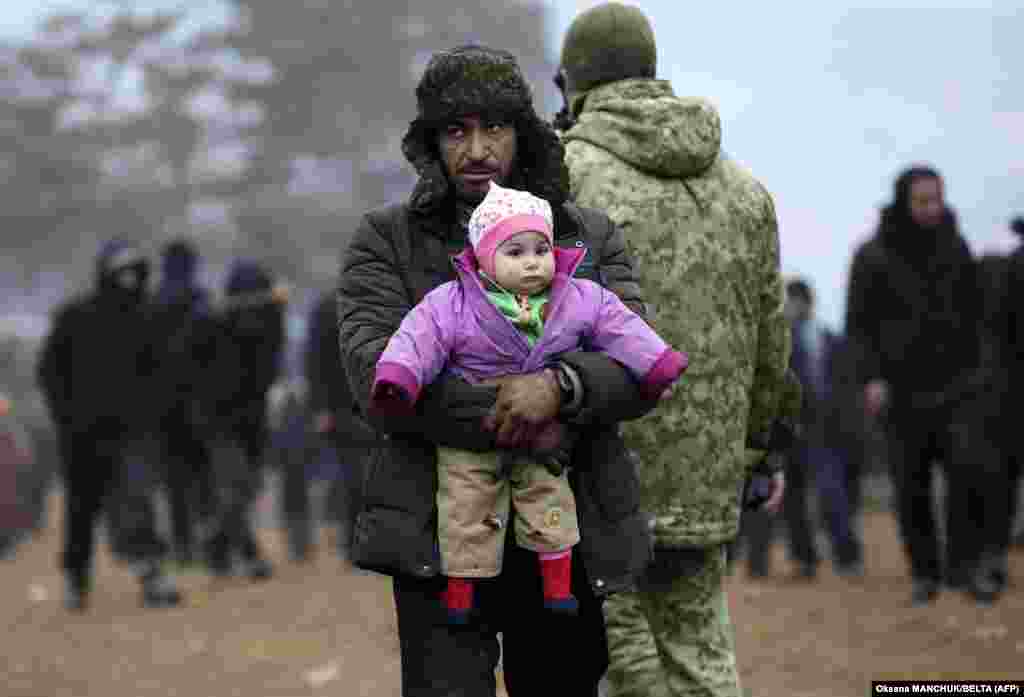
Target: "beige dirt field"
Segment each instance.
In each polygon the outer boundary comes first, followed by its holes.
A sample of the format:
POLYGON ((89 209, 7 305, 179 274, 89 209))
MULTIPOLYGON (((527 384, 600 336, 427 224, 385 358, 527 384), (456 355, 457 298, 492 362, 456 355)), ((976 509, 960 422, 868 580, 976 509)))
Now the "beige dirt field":
MULTIPOLYGON (((48 528, 0 566, 0 697, 396 697, 400 694, 398 652, 388 581, 380 576, 353 572, 322 542, 317 559, 304 567, 287 562, 283 534, 272 528, 262 533, 278 572, 271 581, 257 585, 241 580, 216 581, 197 570, 180 576, 188 601, 178 609, 155 611, 140 608, 137 585, 126 569, 114 565, 104 544, 101 548, 91 609, 85 615, 71 615, 62 608, 62 579, 56 567, 59 547, 59 496, 52 496, 48 528)), ((793 580, 780 544, 775 551, 775 578, 753 584, 739 565, 729 584, 743 684, 748 695, 799 697, 866 696, 870 679, 895 676, 1024 678, 1024 598, 1019 581, 1024 575, 1024 552, 1015 549, 1010 572, 1018 582, 993 608, 979 608, 960 593, 945 592, 931 608, 911 609, 907 603, 910 589, 891 514, 867 513, 863 522, 867 551, 865 579, 853 582, 835 576, 826 562, 814 583, 793 580)))

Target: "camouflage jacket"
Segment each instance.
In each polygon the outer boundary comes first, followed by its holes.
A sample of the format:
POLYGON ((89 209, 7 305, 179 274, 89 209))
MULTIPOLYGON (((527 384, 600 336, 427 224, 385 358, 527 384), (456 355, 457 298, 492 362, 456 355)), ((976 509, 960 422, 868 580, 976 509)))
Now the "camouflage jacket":
POLYGON ((790 350, 789 327, 784 318, 777 221, 771 196, 747 171, 722 153, 720 116, 706 100, 676 97, 667 81, 632 79, 599 86, 586 95, 576 124, 563 135, 573 194, 579 204, 603 210, 621 227, 638 269, 651 323, 670 344, 689 353, 691 364, 671 398, 641 420, 623 424, 624 435, 641 462, 642 500, 653 519, 656 544, 669 547, 713 546, 737 535, 742 482, 760 454, 746 450, 747 438, 767 431, 782 405, 790 350))

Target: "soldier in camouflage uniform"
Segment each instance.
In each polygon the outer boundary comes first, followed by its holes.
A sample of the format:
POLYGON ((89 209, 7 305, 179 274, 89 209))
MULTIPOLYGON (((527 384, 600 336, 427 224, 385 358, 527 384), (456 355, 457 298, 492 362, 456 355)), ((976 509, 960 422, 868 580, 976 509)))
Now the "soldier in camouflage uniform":
MULTIPOLYGON (((756 463, 772 462, 750 449, 770 431, 783 402, 790 348, 779 262, 778 229, 771 196, 748 172, 721 152, 721 121, 714 107, 703 99, 675 97, 668 82, 655 80, 656 49, 652 29, 639 9, 609 2, 579 15, 567 33, 561 56, 561 76, 573 125, 563 133, 573 195, 580 204, 604 210, 623 230, 640 275, 652 324, 670 343, 691 353, 691 369, 664 405, 645 418, 623 425, 624 435, 640 461, 643 504, 652 518, 655 557, 638 589, 609 597, 605 605, 611 665, 608 674, 612 695, 741 695, 725 591, 726 545, 737 535, 742 487, 756 463)), ((772 507, 780 503, 782 476, 776 476, 772 507)))

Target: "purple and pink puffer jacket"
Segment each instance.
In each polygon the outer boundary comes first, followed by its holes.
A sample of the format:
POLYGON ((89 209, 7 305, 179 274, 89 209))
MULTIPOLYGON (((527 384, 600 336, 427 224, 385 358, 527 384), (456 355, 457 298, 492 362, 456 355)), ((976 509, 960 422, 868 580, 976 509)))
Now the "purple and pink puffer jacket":
POLYGON ((371 395, 370 410, 396 415, 413 409, 422 388, 447 369, 473 384, 502 375, 531 373, 547 367, 563 352, 581 349, 600 352, 618 361, 640 382, 644 395, 654 400, 679 377, 688 365, 687 355, 669 347, 642 318, 624 305, 614 293, 591 281, 572 277, 586 250, 555 248, 555 275, 551 287, 543 333, 534 347, 489 299, 478 275, 478 264, 471 248, 454 259, 458 279, 435 288, 407 314, 378 360, 371 395), (396 398, 395 387, 407 398, 396 398))

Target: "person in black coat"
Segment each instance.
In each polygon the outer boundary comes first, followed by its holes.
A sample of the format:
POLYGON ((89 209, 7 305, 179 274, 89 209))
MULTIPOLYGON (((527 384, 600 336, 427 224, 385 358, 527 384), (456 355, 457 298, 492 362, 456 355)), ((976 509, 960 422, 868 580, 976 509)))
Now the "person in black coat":
POLYGON ((208 292, 197 284, 196 275, 199 259, 193 243, 179 239, 166 244, 162 257, 162 281, 154 302, 154 318, 158 352, 160 387, 157 395, 164 405, 160 417, 160 434, 165 468, 164 477, 169 496, 172 531, 176 558, 182 563, 191 563, 197 552, 195 534, 196 525, 212 513, 212 488, 209 450, 194 419, 199 379, 202 373, 197 354, 197 337, 212 311, 208 292))
POLYGON ((168 545, 157 535, 151 494, 153 464, 139 459, 139 444, 153 434, 155 415, 150 407, 156 366, 151 317, 147 299, 148 263, 130 243, 116 239, 103 244, 96 261, 96 290, 82 298, 72 300, 57 311, 40 353, 37 369, 38 381, 58 433, 65 485, 64 544, 62 563, 66 578, 66 604, 70 610, 85 610, 91 589, 95 522, 102 509, 108 513, 116 553, 133 564, 141 580, 143 602, 150 606, 168 606, 180 603, 180 595, 172 580, 162 572, 160 564, 168 545))
POLYGON ((369 448, 375 440, 375 433, 358 413, 341 361, 337 312, 337 299, 335 291, 324 294, 316 303, 310 316, 305 357, 305 367, 313 431, 329 441, 342 467, 338 477, 333 481, 328 496, 329 511, 339 524, 338 552, 344 556, 349 556, 356 515, 359 509, 365 459, 369 448))
POLYGON ((279 375, 285 340, 283 303, 288 299, 263 266, 250 260, 238 260, 230 269, 225 289, 224 305, 207 323, 198 353, 203 372, 200 422, 204 425, 204 437, 210 445, 215 497, 214 524, 206 544, 207 562, 216 575, 226 575, 235 571, 235 561, 241 562, 243 574, 257 580, 269 579, 273 568, 261 550, 251 518, 252 507, 260 491, 263 460, 269 443, 268 392, 279 375))
POLYGON ((976 397, 981 353, 981 290, 973 257, 958 229, 956 218, 945 202, 943 179, 930 167, 912 167, 896 178, 892 203, 884 208, 876 234, 856 251, 850 275, 845 328, 854 358, 857 384, 862 386, 865 409, 876 416, 883 408, 900 531, 909 557, 914 605, 932 602, 944 580, 952 587, 965 587, 979 600, 991 600, 993 588, 976 573, 981 548, 975 531, 979 514, 975 474, 988 458, 968 415, 976 397), (946 499, 946 542, 943 554, 932 510, 932 465, 937 459, 944 464, 949 494, 946 499))
MULTIPOLYGON (((406 697, 494 694, 501 631, 506 689, 510 695, 594 695, 609 659, 600 599, 608 593, 632 588, 651 559, 647 516, 640 510, 637 465, 618 433, 617 422, 641 416, 655 406, 621 366, 599 353, 571 352, 538 373, 506 377, 499 390, 446 375, 425 389, 413 417, 369 419, 377 435, 368 457, 352 552, 356 565, 392 575, 402 664, 402 694, 406 697), (585 432, 575 451, 570 481, 576 496, 581 530, 580 563, 573 566, 572 592, 580 601, 578 617, 559 616, 543 609, 541 582, 534 555, 516 547, 508 535, 501 576, 480 582, 477 620, 466 627, 449 626, 441 595, 446 585, 437 549, 436 452, 438 444, 479 451, 528 443, 534 430, 556 418, 578 425, 585 432)), ((568 200, 568 176, 558 135, 534 111, 531 93, 513 55, 481 46, 464 46, 434 55, 417 89, 418 114, 404 139, 402 148, 420 176, 409 200, 365 215, 343 257, 338 296, 341 362, 361 414, 366 414, 376 361, 406 313, 431 290, 455 277, 451 257, 465 249, 467 220, 492 181, 526 189, 552 203, 555 245, 588 249, 577 275, 605 284, 638 314, 646 311, 621 231, 601 212, 577 207, 568 200)))
MULTIPOLYGON (((855 513, 857 480, 852 468, 842 401, 845 397, 842 373, 843 341, 814 317, 814 295, 809 283, 801 278, 788 281, 786 311, 791 327, 793 348, 789 366, 801 383, 802 401, 799 435, 787 453, 787 483, 782 512, 789 536, 789 555, 797 565, 797 577, 807 580, 815 578, 820 557, 815 542, 815 527, 809 515, 809 498, 816 484, 822 513, 831 539, 834 567, 839 576, 855 577, 862 574, 862 549, 853 521, 855 513)), ((751 577, 761 578, 769 575, 769 547, 775 527, 774 516, 758 511, 744 511, 742 524, 743 536, 748 542, 748 569, 751 577)))
MULTIPOLYGON (((1008 584, 1008 555, 1018 508, 1024 453, 1019 434, 1019 415, 1024 408, 1024 309, 1021 302, 1024 297, 1024 244, 1007 255, 991 255, 983 258, 979 264, 986 293, 985 307, 986 327, 986 361, 992 368, 993 378, 990 382, 979 418, 996 462, 985 492, 986 509, 990 514, 986 550, 983 560, 984 571, 1001 592, 1008 584)), ((1024 240, 1024 217, 1018 217, 1011 221, 1011 231, 1024 240)))

